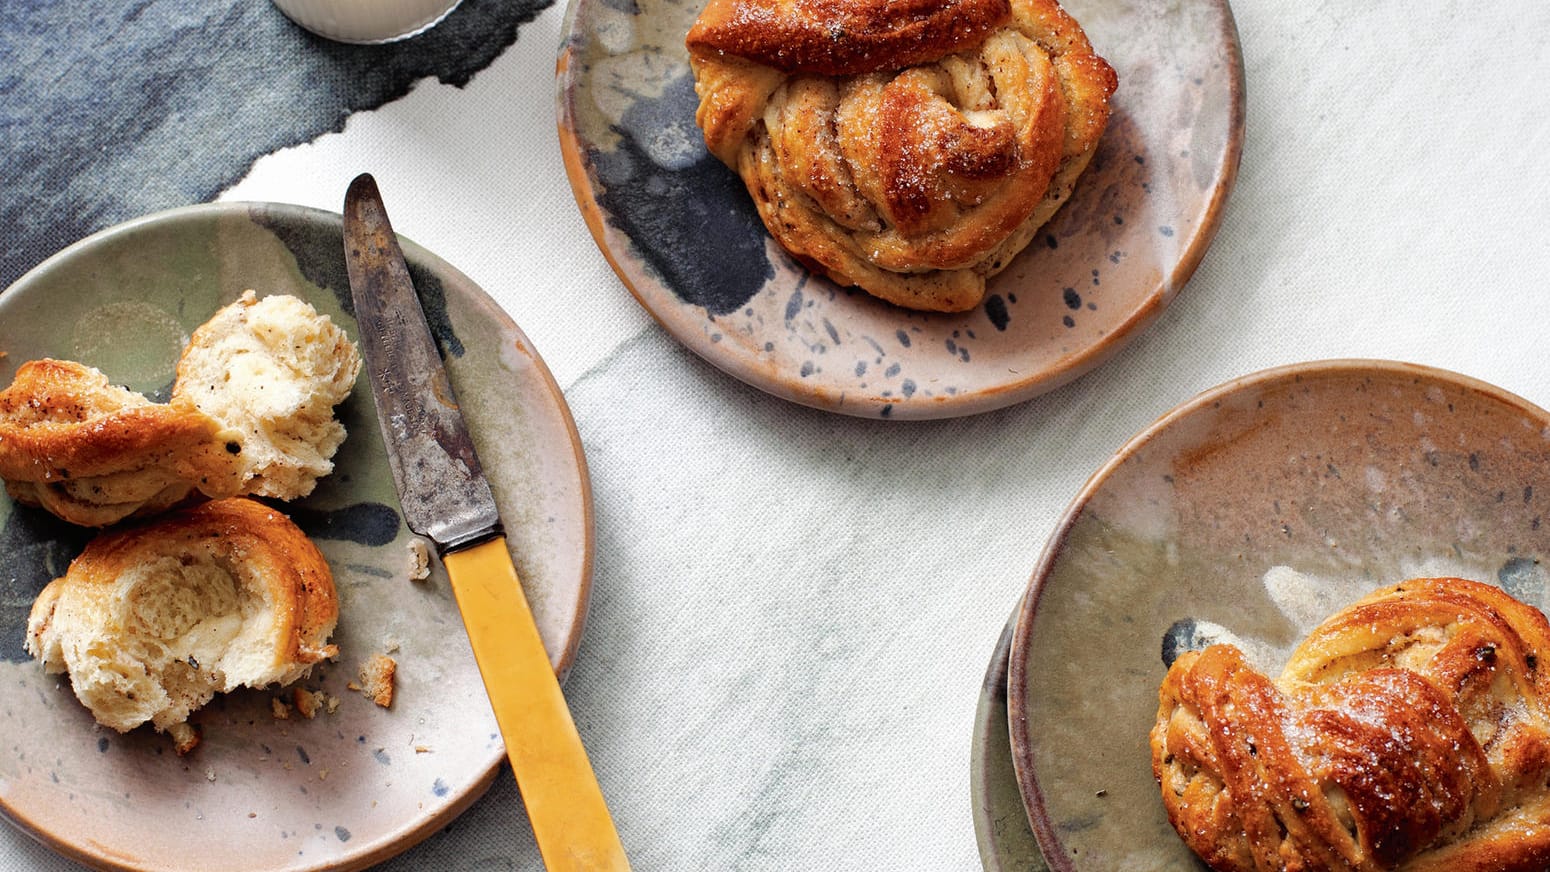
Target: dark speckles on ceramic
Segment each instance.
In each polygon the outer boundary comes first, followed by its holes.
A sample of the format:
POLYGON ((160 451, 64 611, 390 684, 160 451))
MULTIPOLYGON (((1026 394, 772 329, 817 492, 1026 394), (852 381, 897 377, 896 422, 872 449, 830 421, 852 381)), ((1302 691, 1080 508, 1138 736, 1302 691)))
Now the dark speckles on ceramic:
POLYGON ((64 573, 69 563, 83 548, 92 535, 91 531, 59 524, 56 519, 39 509, 18 508, 6 514, 0 525, 0 555, 4 555, 6 569, 0 572, 0 662, 29 663, 30 659, 24 648, 25 628, 32 601, 48 582, 64 573))
MULTIPOLYGON (((1496 576, 1498 584, 1513 597, 1522 601, 1534 603, 1541 603, 1547 601, 1547 574, 1545 566, 1538 559, 1519 556, 1515 556, 1508 559, 1498 571, 1496 576)), ((1531 525, 1537 532, 1538 526, 1537 519, 1531 525)))
POLYGON ((289 509, 288 515, 310 538, 344 540, 367 546, 379 546, 389 544, 398 538, 402 522, 399 514, 393 507, 379 503, 363 502, 328 510, 313 509, 303 504, 289 509))
POLYGON ((683 303, 701 308, 711 315, 727 315, 744 306, 774 273, 763 257, 764 233, 752 204, 734 197, 742 188, 709 157, 693 124, 693 111, 685 115, 681 108, 694 103, 693 81, 686 68, 666 82, 660 94, 639 93, 618 118, 616 148, 591 152, 591 164, 598 178, 598 201, 617 231, 631 238, 656 240, 658 244, 635 250, 655 274, 676 289, 683 303))
POLYGON ((971 312, 949 315, 910 312, 816 277, 770 240, 738 176, 708 154, 693 120, 697 105, 683 39, 704 0, 571 0, 558 73, 560 141, 568 173, 586 224, 617 273, 645 308, 680 342, 738 379, 791 401, 853 415, 913 419, 969 414, 1016 403, 1066 383, 1108 358, 1159 314, 1192 274, 1214 234, 1238 167, 1244 114, 1242 61, 1227 0, 1071 0, 1065 4, 1120 76, 1110 127, 1069 202, 991 285, 984 304, 971 312), (867 365, 818 366, 813 357, 879 340, 885 349, 867 365), (981 337, 972 345, 953 335, 971 331, 981 337), (1083 288, 1077 307, 1064 289, 1083 288), (941 353, 948 338, 958 340, 949 354, 941 353), (904 390, 904 379, 929 389, 904 390))
MULTIPOLYGON (((365 378, 338 412, 349 436, 314 493, 294 505, 278 504, 312 536, 330 563, 340 595, 339 660, 318 665, 302 684, 340 700, 336 712, 276 721, 270 705, 277 693, 245 691, 219 697, 193 716, 203 741, 191 756, 179 759, 148 726, 122 735, 98 727, 61 677, 48 675, 20 649, 30 602, 49 580, 61 574, 91 535, 0 496, 0 546, 9 570, 0 572, 0 731, 11 750, 0 758, 0 811, 68 855, 100 868, 301 870, 358 868, 384 859, 444 826, 488 787, 504 757, 456 607, 440 567, 423 583, 408 580, 409 534, 402 521, 365 378), (386 650, 398 661, 396 700, 385 710, 347 688, 362 660, 386 650)), ((132 309, 137 323, 168 324, 182 338, 245 288, 301 296, 351 332, 339 215, 291 206, 232 203, 179 209, 120 226, 65 250, 0 295, 0 385, 26 360, 47 356, 77 358, 146 393, 170 384, 179 344, 165 342, 166 330, 122 332, 119 343, 99 343, 103 322, 132 309)), ((465 276, 420 247, 404 242, 411 272, 438 324, 437 335, 503 515, 519 570, 546 645, 562 673, 577 651, 590 582, 592 518, 585 464, 563 397, 534 350, 505 314, 465 276)))
POLYGON ((1234 641, 1262 670, 1275 675, 1293 646, 1327 616, 1379 586, 1421 576, 1462 576, 1495 583, 1539 609, 1550 606, 1545 560, 1550 559, 1550 529, 1541 523, 1550 482, 1550 414, 1517 397, 1464 376, 1407 364, 1369 361, 1331 361, 1286 367, 1244 377, 1192 399, 1132 440, 1079 492, 1035 570, 1016 628, 1009 668, 1009 713, 1014 761, 1034 827, 1054 870, 1199 869, 1167 820, 1151 771, 1147 741, 1168 659, 1216 640, 1234 641))

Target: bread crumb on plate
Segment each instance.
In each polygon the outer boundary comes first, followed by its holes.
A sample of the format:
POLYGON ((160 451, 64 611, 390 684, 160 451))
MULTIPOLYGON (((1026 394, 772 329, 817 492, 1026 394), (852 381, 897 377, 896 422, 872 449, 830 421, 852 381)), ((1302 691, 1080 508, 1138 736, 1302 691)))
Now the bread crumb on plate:
POLYGON ((320 710, 332 712, 332 709, 327 708, 330 697, 322 691, 310 691, 300 687, 293 688, 292 702, 297 712, 309 720, 315 718, 320 710))
POLYGON ((409 539, 407 543, 408 557, 408 576, 411 581, 424 581, 430 577, 430 560, 429 549, 424 539, 416 537, 409 539))
MULTIPOLYGON (((200 735, 198 729, 185 721, 171 726, 168 731, 173 741, 175 751, 179 756, 183 756, 194 750, 200 742, 200 735)), ((213 770, 206 770, 211 780, 213 780, 213 770)))
POLYGON ((375 654, 361 665, 356 682, 352 682, 348 685, 350 689, 360 692, 379 706, 386 708, 391 707, 394 693, 394 681, 396 670, 396 660, 383 654, 375 654))

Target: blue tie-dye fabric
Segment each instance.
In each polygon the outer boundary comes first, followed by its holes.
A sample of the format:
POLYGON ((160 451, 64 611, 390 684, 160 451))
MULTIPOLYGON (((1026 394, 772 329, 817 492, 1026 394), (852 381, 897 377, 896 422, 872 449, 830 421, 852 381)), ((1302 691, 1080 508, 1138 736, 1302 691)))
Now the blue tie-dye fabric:
POLYGON ((411 40, 380 46, 345 45, 319 38, 297 27, 266 0, 150 0, 76 5, 49 0, 0 1, 0 288, 4 288, 55 251, 92 232, 145 213, 208 200, 243 176, 255 158, 341 128, 350 113, 379 106, 406 93, 414 81, 429 76, 460 87, 516 40, 519 28, 554 0, 467 0, 439 26, 411 40))

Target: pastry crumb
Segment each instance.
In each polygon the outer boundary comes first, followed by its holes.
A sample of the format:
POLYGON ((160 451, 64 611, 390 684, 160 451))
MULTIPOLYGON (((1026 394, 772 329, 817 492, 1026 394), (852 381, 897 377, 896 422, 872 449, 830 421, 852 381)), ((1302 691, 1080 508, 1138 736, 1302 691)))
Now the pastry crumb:
POLYGON ((413 751, 417 754, 431 753, 432 749, 428 746, 422 745, 415 745, 413 751))
POLYGON ((408 559, 408 576, 411 581, 419 582, 428 579, 430 575, 430 564, 429 549, 424 539, 413 537, 407 541, 408 559))
POLYGON ((396 670, 396 661, 384 654, 376 654, 361 665, 356 682, 351 682, 348 687, 363 694, 379 706, 386 708, 391 707, 394 693, 394 681, 396 670))
POLYGON ((177 756, 183 756, 194 750, 200 742, 200 735, 197 729, 185 721, 169 728, 169 734, 172 739, 177 756))
POLYGON ((328 711, 327 704, 329 698, 327 694, 321 691, 311 691, 298 687, 293 689, 292 702, 296 710, 304 719, 314 719, 320 710, 328 711))
POLYGON ((279 720, 289 720, 292 707, 279 698, 271 698, 271 708, 274 719, 279 720))
POLYGON ((216 781, 217 777, 215 770, 211 767, 206 767, 204 774, 207 781, 214 783, 216 781))

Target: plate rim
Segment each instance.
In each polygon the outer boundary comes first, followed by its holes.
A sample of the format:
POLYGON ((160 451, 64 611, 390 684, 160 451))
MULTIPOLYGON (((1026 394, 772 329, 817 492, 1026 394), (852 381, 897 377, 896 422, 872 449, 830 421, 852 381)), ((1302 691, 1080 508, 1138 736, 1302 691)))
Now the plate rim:
POLYGON ((1044 546, 1032 572, 1016 618, 1008 672, 1008 713, 1013 765, 1029 822, 1052 872, 1082 872, 1065 853, 1064 845, 1049 815, 1032 760, 1034 740, 1028 730, 1029 702, 1025 693, 1013 689, 1027 686, 1032 626, 1056 557, 1076 522, 1102 486, 1119 467, 1179 421, 1212 404, 1246 388, 1342 373, 1374 372, 1443 382, 1487 395, 1550 425, 1550 411, 1508 390, 1475 377, 1431 365, 1391 359, 1365 358, 1331 358, 1282 364, 1235 377, 1187 398, 1130 438, 1086 480, 1056 524, 1044 546))
MULTIPOLYGON (((631 279, 608 242, 609 227, 587 168, 589 163, 575 125, 577 23, 587 8, 607 0, 568 0, 556 65, 556 107, 558 136, 563 165, 576 203, 594 243, 622 285, 657 324, 684 347, 709 364, 745 384, 786 401, 827 412, 870 419, 905 420, 933 420, 979 414, 1022 403, 1063 386, 1107 362, 1152 324, 1187 285, 1216 237, 1239 172, 1244 143, 1246 114, 1246 77, 1242 46, 1230 0, 1191 0, 1217 9, 1221 17, 1221 37, 1227 68, 1227 139, 1222 152, 1222 172, 1202 211, 1200 223, 1168 272, 1123 321, 1108 333, 1036 374, 971 392, 901 403, 895 398, 868 396, 844 405, 844 391, 816 387, 789 373, 766 374, 743 355, 716 355, 717 345, 700 330, 690 329, 707 321, 673 316, 690 307, 686 304, 663 313, 631 279), (890 414, 880 416, 877 410, 890 405, 890 414)), ((902 322, 912 316, 931 317, 936 314, 900 308, 902 322)), ((660 279, 657 283, 667 295, 675 293, 660 279)), ((856 288, 838 288, 841 293, 866 293, 856 288)), ((770 233, 760 224, 767 243, 770 233)))
MULTIPOLYGON (((448 276, 476 292, 466 301, 483 316, 495 319, 501 331, 510 333, 525 347, 532 350, 531 362, 562 418, 577 467, 583 537, 581 566, 573 629, 554 668, 563 685, 577 657, 590 610, 595 566, 596 537, 594 497, 582 440, 564 393, 534 344, 499 303, 482 286, 429 249, 398 232, 407 259, 419 263, 438 276, 448 276)), ((277 219, 313 225, 343 221, 341 213, 306 205, 254 200, 230 200, 185 205, 148 213, 102 228, 63 247, 28 270, 0 292, 1 299, 105 241, 140 231, 149 226, 181 221, 212 221, 227 215, 250 219, 256 209, 277 219)), ((364 845, 361 853, 331 861, 278 868, 291 872, 345 872, 362 869, 400 855, 451 823, 488 792, 505 765, 504 744, 492 756, 483 773, 454 801, 447 804, 437 813, 412 820, 397 832, 390 832, 377 845, 364 845)), ((104 851, 96 853, 34 825, 30 818, 0 796, 0 815, 18 831, 64 857, 105 872, 155 872, 159 867, 129 863, 104 851)))
MULTIPOLYGON (((1007 766, 1011 763, 1010 741, 1003 747, 991 745, 996 728, 1010 729, 1007 715, 1008 689, 1007 679, 1012 637, 1022 602, 1020 595, 999 635, 981 682, 971 735, 969 783, 971 812, 978 852, 984 872, 1016 872, 1009 858, 1003 855, 1005 838, 997 839, 991 806, 990 767, 1004 753, 1007 766)), ((1043 857, 1023 812, 1022 819, 1025 835, 1043 857)))

